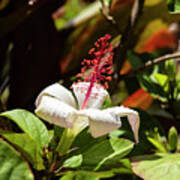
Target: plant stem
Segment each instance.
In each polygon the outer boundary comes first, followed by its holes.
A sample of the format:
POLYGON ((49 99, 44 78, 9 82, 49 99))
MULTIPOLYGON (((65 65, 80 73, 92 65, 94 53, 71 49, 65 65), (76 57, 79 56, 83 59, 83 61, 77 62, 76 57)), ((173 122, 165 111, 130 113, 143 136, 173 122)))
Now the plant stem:
POLYGON ((128 73, 124 75, 121 75, 121 79, 124 78, 133 77, 131 76, 137 75, 137 74, 142 72, 146 70, 154 65, 158 64, 167 60, 173 59, 177 59, 180 58, 180 52, 176 52, 178 53, 168 54, 165 55, 152 60, 150 60, 147 62, 141 67, 135 70, 131 71, 128 73))
POLYGON ((73 142, 76 136, 76 133, 74 133, 74 130, 69 128, 66 128, 63 133, 59 143, 56 149, 56 151, 60 154, 58 155, 62 156, 67 153, 73 142))
POLYGON ((74 124, 73 128, 66 128, 63 133, 61 138, 56 149, 56 150, 60 156, 62 156, 68 153, 69 150, 76 137, 82 130, 86 128, 88 124, 88 120, 87 117, 79 116, 75 117, 74 118, 74 124))

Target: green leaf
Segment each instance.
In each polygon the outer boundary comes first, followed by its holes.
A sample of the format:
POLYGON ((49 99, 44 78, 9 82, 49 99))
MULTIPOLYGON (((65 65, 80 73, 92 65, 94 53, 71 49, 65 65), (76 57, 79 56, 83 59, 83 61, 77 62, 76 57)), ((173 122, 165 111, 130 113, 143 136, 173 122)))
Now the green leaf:
POLYGON ((159 117, 157 116, 170 119, 174 120, 172 119, 174 119, 172 115, 168 112, 163 109, 162 108, 159 103, 155 102, 154 102, 148 110, 148 113, 153 116, 155 116, 159 117))
POLYGON ((110 133, 109 132, 109 137, 112 138, 117 138, 125 134, 126 133, 125 130, 119 129, 117 130, 115 130, 110 133))
POLYGON ((132 167, 129 159, 127 158, 119 160, 118 165, 116 168, 112 168, 111 171, 112 172, 116 174, 132 174, 133 172, 132 171, 132 167))
POLYGON ((155 78, 157 84, 161 86, 164 90, 164 91, 168 91, 168 79, 167 75, 166 75, 159 73, 153 73, 153 77, 155 78))
POLYGON ((35 169, 40 170, 44 169, 42 154, 42 150, 39 144, 38 144, 28 136, 26 134, 18 133, 0 133, 1 135, 11 143, 17 147, 26 158, 32 164, 35 169))
POLYGON ((0 116, 6 117, 8 118, 14 122, 30 137, 39 144, 41 145, 41 147, 47 146, 49 142, 49 138, 48 131, 46 127, 40 119, 38 118, 33 114, 25 110, 20 109, 16 109, 16 110, 7 111, 0 114, 0 116))
POLYGON ((141 76, 138 76, 138 79, 141 87, 151 94, 153 97, 159 99, 164 102, 167 102, 167 95, 162 86, 161 86, 156 82, 155 81, 153 78, 153 76, 147 75, 145 74, 141 76))
POLYGON ((177 131, 175 127, 171 127, 169 131, 168 136, 169 149, 170 151, 174 151, 177 150, 178 144, 178 135, 177 131))
POLYGON ((108 95, 105 100, 101 108, 101 109, 105 109, 112 106, 112 102, 110 96, 108 95))
POLYGON ((149 60, 153 59, 155 56, 153 54, 147 53, 143 53, 139 54, 132 51, 129 51, 128 54, 129 61, 132 67, 133 70, 134 68, 134 70, 143 66, 144 66, 145 62, 147 62, 149 60))
POLYGON ((66 9, 66 13, 63 13, 60 17, 55 20, 55 24, 57 29, 60 30, 65 28, 78 26, 78 25, 83 23, 87 21, 92 18, 100 12, 101 5, 100 1, 99 3, 98 1, 90 4, 85 3, 84 1, 74 0, 70 0, 65 4, 64 9, 66 9))
MULTIPOLYGON (((146 112, 141 110, 138 110, 138 112, 141 118, 141 123, 139 131, 139 143, 137 144, 136 145, 131 153, 132 157, 133 156, 141 155, 145 153, 151 149, 152 149, 153 146, 151 145, 147 139, 147 132, 148 132, 155 128, 153 127, 158 127, 159 130, 161 135, 164 134, 163 130, 159 123, 157 119, 149 115, 150 114, 146 112)), ((121 137, 132 140, 133 142, 133 133, 130 131, 129 130, 130 127, 126 119, 122 119, 122 127, 120 129, 124 131, 126 133, 121 137)))
POLYGON ((4 141, 1 140, 0 143, 0 179, 5 180, 34 180, 34 177, 28 165, 16 151, 8 144, 4 141))
POLYGON ((128 55, 129 61, 131 65, 132 69, 136 69, 139 68, 144 65, 144 63, 142 59, 141 57, 140 59, 140 56, 134 52, 133 51, 129 51, 131 52, 128 52, 128 55))
POLYGON ((165 68, 168 73, 169 78, 172 82, 173 81, 175 80, 176 72, 176 67, 174 61, 175 60, 169 60, 165 62, 165 68))
POLYGON ((79 173, 77 174, 70 174, 65 176, 60 179, 61 180, 98 180, 100 179, 96 176, 92 174, 92 176, 89 172, 88 174, 84 173, 79 173))
MULTIPOLYGON (((153 97, 158 99, 162 101, 163 102, 167 102, 168 100, 169 86, 168 77, 170 76, 160 73, 163 72, 168 72, 170 69, 170 74, 172 74, 174 70, 173 62, 170 61, 169 64, 166 64, 166 71, 163 63, 156 65, 151 68, 149 68, 146 72, 138 73, 137 76, 139 82, 141 87, 151 94, 153 97)), ((129 60, 132 67, 135 71, 138 68, 143 67, 146 62, 151 60, 157 57, 157 54, 144 53, 140 54, 130 51, 128 54, 129 60)))
POLYGON ((101 166, 107 167, 105 166, 108 166, 109 168, 110 165, 117 164, 120 159, 125 156, 133 149, 134 143, 128 140, 117 138, 111 138, 113 139, 106 140, 96 144, 90 147, 83 153, 82 152, 83 157, 83 161, 82 166, 89 168, 94 168, 92 169, 97 170, 101 168, 101 166))
POLYGON ((66 175, 65 175, 61 178, 58 180, 74 180, 75 179, 74 176, 76 175, 72 174, 68 174, 66 175))
POLYGON ((180 13, 180 0, 167 0, 168 9, 170 13, 180 13))
MULTIPOLYGON (((62 180, 93 180, 106 179, 113 179, 113 175, 114 176, 118 174, 132 174, 131 167, 131 165, 128 159, 122 159, 124 160, 120 160, 120 164, 118 164, 123 166, 124 167, 113 168, 109 170, 105 171, 100 171, 96 172, 90 171, 79 170, 75 171, 67 171, 64 173, 62 173, 64 176, 59 179, 62 180)), ((59 174, 60 176, 61 174, 61 173, 59 174)), ((120 180, 119 177, 118 180, 120 180)))
POLYGON ((146 138, 161 152, 167 152, 165 146, 160 142, 155 139, 154 139, 150 137, 146 138))
POLYGON ((80 170, 82 171, 70 171, 66 172, 66 176, 65 174, 62 178, 59 179, 62 180, 98 180, 102 178, 109 178, 114 176, 114 175, 113 171, 108 171, 96 172, 88 171, 84 171, 80 170))
POLYGON ((146 132, 147 140, 155 147, 156 147, 155 151, 158 152, 165 153, 167 152, 167 148, 165 147, 167 147, 165 141, 166 143, 166 137, 164 136, 164 132, 163 134, 161 133, 160 135, 159 130, 159 128, 158 127, 154 127, 152 131, 152 129, 146 132))
POLYGON ((80 155, 74 156, 68 159, 67 158, 63 164, 63 167, 70 168, 74 168, 79 167, 82 163, 83 159, 81 153, 80 155))
POLYGON ((90 147, 96 144, 101 142, 106 139, 106 135, 98 138, 93 138, 89 132, 88 133, 88 128, 87 128, 81 132, 76 138, 72 145, 72 148, 76 148, 78 150, 76 151, 75 152, 76 156, 78 154, 82 154, 80 153, 84 152, 90 148, 88 147, 90 147))
POLYGON ((180 179, 180 153, 176 154, 166 154, 152 155, 142 156, 134 158, 133 162, 132 163, 133 168, 133 172, 143 179, 150 180, 176 180, 180 179))

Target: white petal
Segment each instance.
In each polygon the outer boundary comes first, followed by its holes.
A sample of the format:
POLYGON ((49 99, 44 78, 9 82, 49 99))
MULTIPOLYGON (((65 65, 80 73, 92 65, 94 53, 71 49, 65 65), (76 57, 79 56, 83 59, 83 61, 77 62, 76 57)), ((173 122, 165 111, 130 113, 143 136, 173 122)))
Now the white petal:
MULTIPOLYGON (((91 94, 89 98, 86 106, 85 109, 92 108, 100 108, 106 97, 107 97, 108 93, 103 87, 103 86, 100 85, 95 83, 92 89, 92 90, 91 94)), ((78 101, 79 107, 81 107, 81 105, 82 105, 86 95, 88 89, 90 84, 89 82, 80 82, 72 85, 73 89, 73 90, 78 101)))
POLYGON ((51 96, 62 101, 71 106, 76 107, 76 103, 73 96, 72 97, 72 93, 67 89, 58 83, 56 83, 47 87, 43 90, 41 92, 37 98, 35 103, 36 105, 36 107, 40 104, 41 98, 45 95, 51 96))
POLYGON ((43 119, 49 122, 50 123, 63 127, 73 128, 72 118, 73 120, 76 112, 76 111, 74 108, 68 105, 63 102, 56 99, 52 97, 47 96, 43 96, 40 102, 40 103, 35 111, 36 114, 43 119))
POLYGON ((87 116, 89 119, 89 123, 91 135, 94 137, 98 137, 106 134, 114 130, 119 128, 121 125, 121 123, 120 118, 110 113, 105 112, 104 110, 92 109, 88 109, 86 110, 82 110, 79 112, 83 115, 87 116))
POLYGON ((134 134, 134 136, 137 143, 139 141, 138 134, 139 127, 140 123, 139 116, 138 112, 133 110, 132 109, 121 106, 119 107, 115 107, 109 108, 103 111, 105 111, 111 113, 120 117, 127 116, 128 120, 134 134))

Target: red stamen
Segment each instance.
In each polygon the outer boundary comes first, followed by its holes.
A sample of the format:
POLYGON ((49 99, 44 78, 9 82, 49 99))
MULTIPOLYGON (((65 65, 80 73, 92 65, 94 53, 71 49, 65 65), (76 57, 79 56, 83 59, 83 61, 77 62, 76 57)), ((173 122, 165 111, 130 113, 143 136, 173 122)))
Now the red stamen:
POLYGON ((94 83, 99 83, 103 82, 105 88, 108 88, 108 80, 109 82, 112 78, 110 76, 112 73, 112 67, 113 61, 112 63, 113 55, 113 46, 107 41, 112 37, 108 34, 107 34, 103 37, 99 38, 95 44, 94 44, 96 48, 92 48, 89 52, 89 56, 90 55, 94 58, 90 60, 88 59, 83 59, 85 60, 81 63, 84 67, 81 69, 81 73, 78 74, 78 77, 80 77, 84 78, 84 81, 86 81, 90 82, 84 101, 82 105, 81 109, 84 109, 90 96, 94 83), (87 73, 87 70, 90 70, 90 73, 87 73))

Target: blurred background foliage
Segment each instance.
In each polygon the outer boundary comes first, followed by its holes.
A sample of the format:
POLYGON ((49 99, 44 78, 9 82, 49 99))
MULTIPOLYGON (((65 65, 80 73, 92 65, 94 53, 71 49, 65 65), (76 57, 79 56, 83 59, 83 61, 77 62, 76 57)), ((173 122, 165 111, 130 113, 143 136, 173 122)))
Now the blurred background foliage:
MULTIPOLYGON (((0 0, 0 110, 2 111, 17 108, 22 108, 33 111, 35 98, 44 87, 54 82, 59 81, 67 87, 70 87, 78 72, 80 72, 82 60, 88 57, 88 50, 93 47, 95 41, 100 37, 107 33, 111 34, 112 38, 112 43, 115 48, 114 67, 113 81, 110 85, 109 91, 111 95, 112 105, 122 105, 139 109, 141 117, 140 142, 130 154, 130 156, 141 155, 145 153, 165 153, 167 155, 158 154, 158 156, 154 154, 150 157, 140 157, 132 159, 132 168, 135 174, 145 179, 152 175, 154 171, 151 167, 163 164, 167 164, 167 169, 172 165, 167 163, 171 157, 168 153, 179 152, 178 137, 178 131, 180 131, 180 114, 179 110, 180 104, 180 74, 179 61, 169 57, 169 61, 159 63, 147 69, 141 69, 145 64, 152 60, 167 54, 171 54, 179 51, 179 42, 180 34, 179 29, 180 13, 180 5, 179 1, 167 0, 150 0, 140 1, 143 6, 133 26, 129 25, 132 20, 132 10, 135 4, 135 0, 104 0, 102 1, 88 0, 0 0), (143 168, 148 168, 147 173, 143 168), (174 129, 170 129, 174 125, 174 129)), ((106 174, 91 174, 92 178, 95 177, 104 178, 114 176, 114 179, 139 179, 132 173, 131 166, 126 162, 120 162, 129 170, 125 172, 114 169, 106 174), (123 172, 120 176, 116 174, 123 172)), ((125 137, 132 138, 132 134, 128 131, 128 126, 125 122, 121 130, 112 133, 109 137, 117 137, 121 136, 125 137)), ((76 176, 84 177, 85 170, 75 174, 70 170, 61 180, 78 178, 76 176)), ((0 124, 1 129, 12 128, 12 125, 7 122, 1 121, 0 124)), ((170 173, 173 175, 161 178, 164 180, 172 177, 176 170, 174 168, 170 173)), ((11 137, 7 135, 3 135, 11 142, 11 137)), ((149 179, 154 179, 158 180, 156 174, 149 179)))
MULTIPOLYGON (((67 1, 43 1, 39 0, 23 1, 13 1, 1 0, 0 22, 0 27, 1 49, 0 53, 1 61, 1 94, 5 94, 5 96, 9 96, 7 101, 7 97, 1 98, 5 106, 10 109, 17 107, 25 108, 32 110, 35 97, 41 89, 51 83, 61 79, 66 87, 71 85, 71 78, 79 72, 81 62, 87 55, 88 50, 92 47, 97 38, 101 37, 106 33, 112 34, 114 46, 118 46, 119 40, 127 25, 133 3, 133 1, 129 0, 104 1, 106 8, 110 7, 110 12, 118 25, 114 26, 105 19, 101 12, 101 1, 71 0, 67 1)), ((151 52, 161 55, 174 50, 177 46, 177 32, 176 27, 171 27, 180 19, 179 15, 173 15, 168 13, 166 2, 161 0, 146 0, 143 11, 136 26, 133 30, 133 36, 128 51, 131 50, 138 53, 151 52)), ((123 81, 119 83, 120 88, 115 93, 112 86, 112 94, 117 104, 123 102, 128 96, 127 91, 132 94, 138 87, 137 83, 127 87, 126 80, 124 85, 123 81)), ((121 60, 126 62, 120 70, 122 74, 127 73, 130 69, 129 61, 121 60)), ((127 54, 123 55, 127 59, 127 54)))

